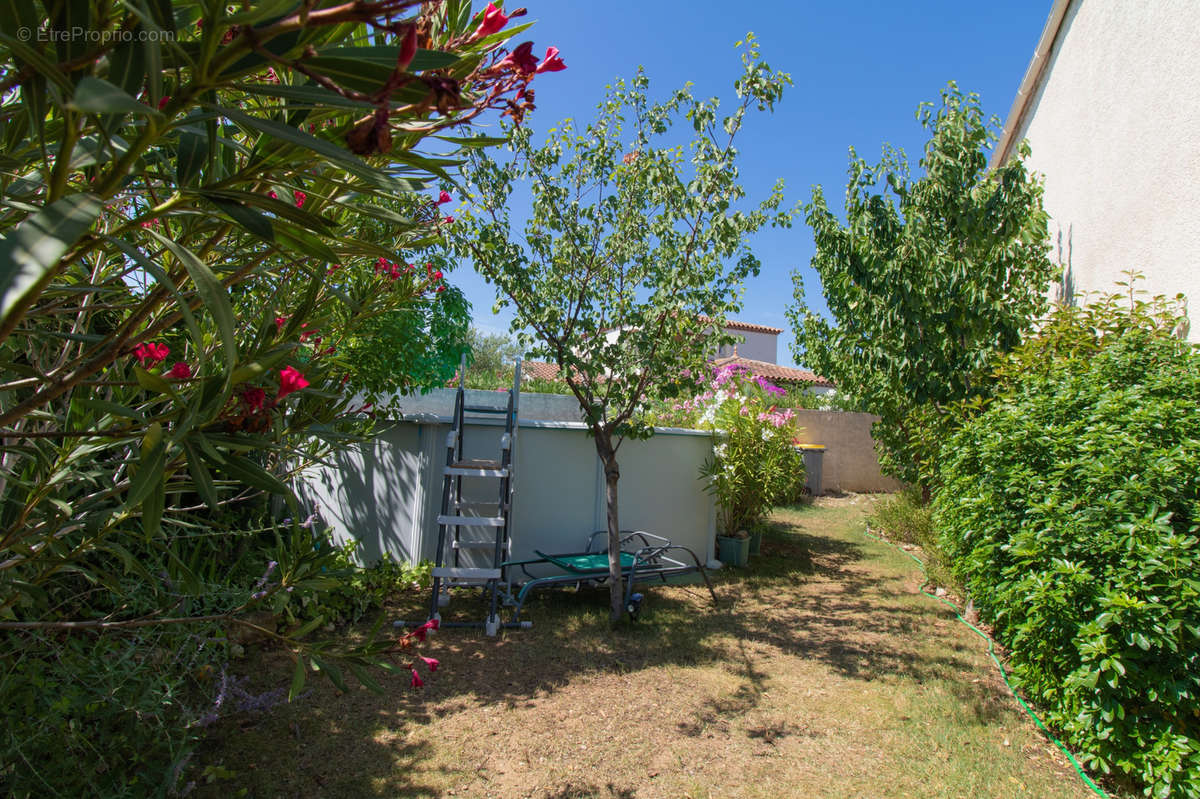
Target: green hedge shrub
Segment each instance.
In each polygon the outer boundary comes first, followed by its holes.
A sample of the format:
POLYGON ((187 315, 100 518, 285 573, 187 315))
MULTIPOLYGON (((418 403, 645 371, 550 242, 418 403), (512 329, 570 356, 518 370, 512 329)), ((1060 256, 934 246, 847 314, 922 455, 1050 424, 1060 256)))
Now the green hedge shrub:
POLYGON ((1170 326, 1140 303, 1115 320, 1111 297, 1103 310, 1068 310, 1044 327, 1040 338, 1017 352, 1000 372, 1006 389, 948 440, 934 519, 955 572, 1011 654, 1012 671, 1023 691, 1045 708, 1048 722, 1063 733, 1089 766, 1158 797, 1200 797, 1200 440, 1200 353, 1170 335, 1170 326))

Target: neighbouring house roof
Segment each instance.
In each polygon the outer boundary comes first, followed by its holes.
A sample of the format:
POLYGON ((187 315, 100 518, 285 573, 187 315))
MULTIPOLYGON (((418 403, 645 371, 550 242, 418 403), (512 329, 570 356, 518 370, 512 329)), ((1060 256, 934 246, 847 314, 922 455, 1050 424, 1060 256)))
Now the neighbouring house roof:
POLYGON ((528 379, 534 379, 557 380, 560 369, 558 365, 553 363, 533 360, 526 360, 522 362, 522 377, 528 379))
POLYGON ((793 383, 824 387, 834 387, 832 382, 810 371, 747 358, 737 355, 712 360, 713 366, 725 366, 731 364, 735 364, 743 367, 753 374, 763 377, 773 382, 793 383))
MULTIPOLYGON (((779 335, 784 329, 733 320, 725 320, 723 327, 728 330, 769 334, 779 335)), ((701 321, 708 322, 714 321, 707 317, 701 317, 701 321)))
POLYGON ((1004 163, 1012 153, 1018 141, 1017 136, 1024 126, 1033 99, 1038 93, 1049 71, 1051 56, 1061 34, 1064 19, 1076 0, 1055 0, 1029 65, 1023 78, 992 155, 990 167, 994 168, 1004 163))
POLYGON ((727 320, 724 325, 725 329, 768 334, 779 334, 783 332, 783 329, 731 320, 727 320))

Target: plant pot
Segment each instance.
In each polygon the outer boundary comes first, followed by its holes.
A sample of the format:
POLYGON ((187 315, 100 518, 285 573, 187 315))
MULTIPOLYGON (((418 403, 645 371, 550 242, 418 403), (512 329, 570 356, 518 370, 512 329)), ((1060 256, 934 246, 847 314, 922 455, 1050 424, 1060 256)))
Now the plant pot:
POLYGON ((751 532, 749 538, 749 555, 760 555, 763 532, 760 528, 751 532))
POLYGON ((747 563, 749 555, 750 539, 723 536, 717 535, 718 559, 725 564, 736 567, 744 567, 747 563))

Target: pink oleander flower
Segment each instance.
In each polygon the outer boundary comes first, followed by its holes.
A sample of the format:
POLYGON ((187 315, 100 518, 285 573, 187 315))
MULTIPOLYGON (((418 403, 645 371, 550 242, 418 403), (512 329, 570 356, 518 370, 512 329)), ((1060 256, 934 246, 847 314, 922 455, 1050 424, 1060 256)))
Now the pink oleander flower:
POLYGON ((419 656, 422 661, 424 661, 430 672, 436 672, 440 664, 438 660, 433 658, 429 658, 424 656, 419 656))
POLYGON ((163 96, 158 103, 157 107, 161 111, 168 104, 170 100, 170 96, 163 96))
POLYGON ((444 224, 452 224, 455 222, 455 218, 452 216, 444 216, 441 221, 444 224))
POLYGON ((442 205, 451 202, 452 198, 450 194, 447 191, 441 190, 436 205, 442 205))
POLYGON ((281 332, 287 323, 288 317, 284 316, 279 316, 274 319, 277 329, 277 334, 281 332))
POLYGON ((176 362, 167 373, 167 376, 176 379, 186 379, 191 377, 192 375, 191 367, 185 362, 176 362))
POLYGON ((281 370, 279 377, 280 381, 280 386, 276 399, 281 400, 289 394, 307 387, 309 383, 301 373, 293 367, 289 366, 281 370))
POLYGON ((299 208, 303 206, 306 201, 307 197, 305 192, 298 190, 294 190, 293 193, 295 205, 299 208))
POLYGON ((547 48, 546 54, 544 59, 536 68, 537 73, 564 71, 567 67, 560 57, 558 48, 552 46, 547 48))
POLYGON ((410 666, 411 672, 411 678, 410 687, 417 688, 424 686, 424 682, 414 666, 410 666))
POLYGON ((144 342, 134 347, 133 354, 143 368, 150 368, 165 360, 170 351, 168 346, 164 344, 160 344, 144 342))
POLYGON ((490 1, 483 13, 483 18, 479 25, 472 35, 472 39, 480 39, 498 32, 504 28, 509 21, 510 17, 503 14, 503 12, 492 3, 490 1))
POLYGON ((535 56, 532 55, 532 50, 533 44, 531 40, 518 45, 508 56, 501 60, 500 64, 511 64, 520 72, 526 74, 531 74, 535 73, 538 67, 538 62, 535 56))
POLYGON ((248 408, 258 411, 262 410, 264 406, 266 397, 264 388, 248 388, 242 392, 241 396, 242 400, 248 408))
POLYGON ((432 280, 437 281, 441 281, 443 278, 443 274, 441 270, 436 270, 438 271, 433 272, 431 276, 432 280))
POLYGON ((278 196, 276 192, 272 190, 268 192, 268 197, 272 199, 278 199, 278 196))

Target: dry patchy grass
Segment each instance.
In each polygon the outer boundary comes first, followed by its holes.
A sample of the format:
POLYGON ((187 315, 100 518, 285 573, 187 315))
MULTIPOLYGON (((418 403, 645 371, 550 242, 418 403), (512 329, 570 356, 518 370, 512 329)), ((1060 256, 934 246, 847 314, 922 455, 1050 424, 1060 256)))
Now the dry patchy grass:
MULTIPOLYGON (((1089 795, 1063 759, 1023 715, 986 658, 982 642, 954 620, 948 609, 916 593, 919 575, 904 556, 861 535, 871 498, 852 496, 779 511, 752 567, 721 574, 717 588, 723 606, 716 612, 696 586, 651 587, 639 622, 614 631, 607 625, 604 593, 552 595, 528 608, 535 628, 490 639, 469 630, 443 630, 430 648, 444 665, 420 691, 393 677, 383 697, 358 688, 344 695, 328 684, 316 684, 304 700, 259 717, 226 719, 199 758, 234 775, 200 788, 202 796, 293 797, 638 797, 1084 797, 1089 795)), ((287 684, 291 663, 283 653, 257 653, 252 670, 263 684, 287 684)), ((393 610, 416 618, 419 598, 393 610)))

